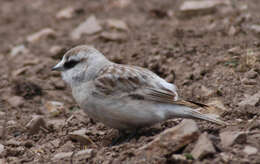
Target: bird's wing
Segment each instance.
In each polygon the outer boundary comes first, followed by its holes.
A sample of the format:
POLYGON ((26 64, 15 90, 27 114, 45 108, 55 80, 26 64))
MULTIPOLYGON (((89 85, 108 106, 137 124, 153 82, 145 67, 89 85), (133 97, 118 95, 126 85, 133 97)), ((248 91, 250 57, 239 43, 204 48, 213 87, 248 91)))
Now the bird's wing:
POLYGON ((151 101, 155 101, 172 103, 178 99, 178 96, 175 85, 168 83, 149 70, 143 68, 131 66, 126 66, 117 64, 113 64, 102 69, 94 80, 94 84, 97 89, 99 94, 110 96, 130 96, 131 98, 151 100, 151 101))

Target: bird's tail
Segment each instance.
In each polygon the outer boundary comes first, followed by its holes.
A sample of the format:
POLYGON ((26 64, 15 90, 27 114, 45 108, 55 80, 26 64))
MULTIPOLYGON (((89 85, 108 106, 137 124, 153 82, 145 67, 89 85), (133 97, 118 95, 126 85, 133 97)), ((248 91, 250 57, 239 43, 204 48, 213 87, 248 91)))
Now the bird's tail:
POLYGON ((204 104, 198 103, 192 101, 178 100, 175 104, 181 107, 182 110, 184 110, 184 117, 189 118, 194 118, 208 121, 216 124, 223 125, 228 125, 227 123, 221 120, 211 116, 205 114, 199 113, 201 112, 194 110, 197 108, 202 108, 207 109, 212 108, 209 106, 204 104))

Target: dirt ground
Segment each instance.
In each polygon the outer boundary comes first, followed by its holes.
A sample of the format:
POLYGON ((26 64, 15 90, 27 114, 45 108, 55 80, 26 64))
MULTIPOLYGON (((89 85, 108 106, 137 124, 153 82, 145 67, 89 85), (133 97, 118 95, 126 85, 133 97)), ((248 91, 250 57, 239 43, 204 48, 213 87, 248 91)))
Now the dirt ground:
POLYGON ((254 29, 253 25, 260 24, 260 0, 234 0, 213 10, 201 13, 197 12, 185 14, 179 11, 182 0, 151 0, 147 1, 129 0, 114 1, 110 0, 76 0, 68 0, 64 1, 54 0, 1 0, 0 5, 0 93, 1 97, 0 110, 0 144, 5 147, 0 151, 0 163, 165 163, 260 163, 260 29, 254 29), (149 162, 140 160, 136 153, 138 149, 152 141, 164 131, 177 125, 181 121, 172 119, 142 130, 139 137, 116 146, 109 146, 113 138, 118 137, 118 131, 92 120, 78 107, 71 94, 70 88, 62 81, 59 73, 51 71, 51 67, 57 63, 67 49, 80 44, 90 44, 94 46, 112 60, 118 63, 135 65, 148 68, 168 81, 176 84, 182 98, 200 102, 207 103, 217 100, 224 105, 225 111, 220 115, 225 121, 235 125, 223 127, 202 121, 196 121, 201 133, 206 132, 217 151, 200 159, 195 159, 189 156, 197 140, 195 140, 176 152, 170 152, 149 162), (72 39, 70 34, 76 27, 87 19, 90 15, 94 15, 103 28, 94 34, 84 34, 78 39, 72 39), (238 131, 246 134, 246 140, 236 141, 228 147, 222 147, 220 135, 224 131, 238 131), (83 143, 68 136, 70 132, 81 129, 86 129, 85 135, 92 141, 87 143, 83 143), (127 23, 127 29, 112 29, 104 23, 110 19, 117 19, 127 23), (27 36, 46 28, 54 30, 49 34, 37 40, 30 41, 27 36), (57 13, 68 7, 73 7, 73 14, 66 18, 57 18, 57 13), (36 114, 42 120, 36 128, 26 126, 36 114), (61 158, 55 162, 54 156, 62 152, 73 152, 74 157, 67 158, 61 158), (124 37, 114 39, 101 37, 103 32, 123 34, 124 37), (74 154, 81 150, 92 150, 89 154, 80 160, 74 154), (54 101, 60 102, 59 110, 51 111, 54 107, 50 104, 54 101), (246 146, 254 147, 257 151, 253 153, 248 153, 244 150, 246 146), (15 52, 14 48, 23 45, 19 52, 15 52), (178 160, 173 157, 177 154, 184 158, 178 160))

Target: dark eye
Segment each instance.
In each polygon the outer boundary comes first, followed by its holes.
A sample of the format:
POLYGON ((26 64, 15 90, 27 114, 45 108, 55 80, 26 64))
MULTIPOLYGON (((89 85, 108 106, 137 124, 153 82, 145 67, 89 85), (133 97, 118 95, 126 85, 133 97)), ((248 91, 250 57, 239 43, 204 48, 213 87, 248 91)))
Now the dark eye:
POLYGON ((75 60, 74 60, 70 60, 66 62, 65 61, 64 67, 67 69, 69 69, 73 67, 80 62, 75 60))

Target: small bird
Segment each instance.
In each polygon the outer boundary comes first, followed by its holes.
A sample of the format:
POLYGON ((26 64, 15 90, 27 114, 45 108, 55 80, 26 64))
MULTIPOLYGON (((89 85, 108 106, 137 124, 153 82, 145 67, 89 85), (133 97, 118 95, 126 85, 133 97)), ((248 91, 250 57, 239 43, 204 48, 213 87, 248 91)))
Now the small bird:
POLYGON ((62 59, 52 70, 61 71, 62 77, 65 82, 69 84, 72 89, 73 96, 82 109, 87 113, 89 117, 98 120, 109 127, 124 131, 125 130, 135 130, 161 122, 173 118, 178 118, 201 119, 221 125, 227 125, 224 121, 201 113, 193 109, 200 108, 208 108, 209 106, 191 101, 186 101, 179 98, 176 86, 166 81, 147 69, 130 65, 117 64, 110 61, 100 52, 91 46, 85 45, 81 45, 71 49, 65 53, 62 59))

